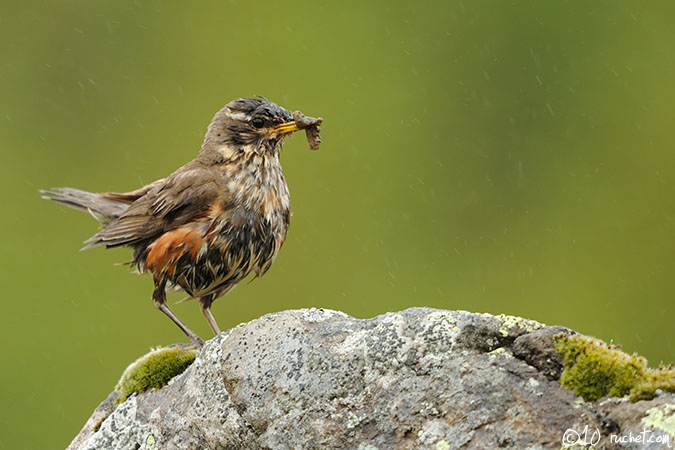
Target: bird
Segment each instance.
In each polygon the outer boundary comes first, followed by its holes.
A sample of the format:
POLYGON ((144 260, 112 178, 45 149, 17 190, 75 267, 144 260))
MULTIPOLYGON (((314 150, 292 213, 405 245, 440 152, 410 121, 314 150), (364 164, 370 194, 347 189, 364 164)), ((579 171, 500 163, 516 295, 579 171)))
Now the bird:
POLYGON ((259 277, 269 270, 286 238, 291 216, 290 196, 280 161, 280 152, 285 138, 301 129, 305 129, 311 149, 318 148, 318 131, 323 119, 305 116, 298 111, 292 113, 263 97, 234 99, 216 113, 208 126, 201 148, 196 157, 166 177, 129 192, 92 192, 66 187, 41 190, 42 197, 90 213, 101 225, 100 230, 85 242, 85 249, 101 246, 108 248, 125 246, 133 249, 133 260, 129 263, 141 273, 151 272, 154 284, 152 298, 154 305, 174 322, 196 347, 201 347, 204 341, 183 322, 166 303, 166 291, 170 288, 182 289, 188 296, 199 300, 201 310, 215 336, 221 331, 211 311, 213 302, 227 293, 248 276, 259 277))

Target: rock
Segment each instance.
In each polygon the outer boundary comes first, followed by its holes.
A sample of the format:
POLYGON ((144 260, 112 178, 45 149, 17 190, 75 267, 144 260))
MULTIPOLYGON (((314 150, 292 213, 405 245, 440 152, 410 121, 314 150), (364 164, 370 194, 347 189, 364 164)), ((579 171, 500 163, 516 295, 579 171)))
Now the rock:
POLYGON ((556 335, 572 335, 572 331, 510 316, 415 308, 360 321, 340 312, 318 309, 296 310, 270 314, 221 334, 206 343, 191 366, 163 388, 132 395, 120 405, 114 405, 114 393, 98 407, 69 449, 403 449, 414 448, 433 449, 558 449, 565 444, 593 444, 597 448, 662 448, 663 442, 675 440, 675 395, 661 393, 651 400, 632 403, 625 398, 603 398, 596 402, 585 402, 557 382, 563 364, 553 345, 556 335), (641 433, 647 429, 653 443, 612 442, 610 437, 641 433))
POLYGON ((567 335, 573 333, 571 330, 557 326, 540 328, 532 333, 522 335, 515 339, 512 348, 513 355, 539 370, 543 375, 552 380, 558 380, 563 370, 561 357, 556 353, 554 345, 554 339, 562 333, 567 335))

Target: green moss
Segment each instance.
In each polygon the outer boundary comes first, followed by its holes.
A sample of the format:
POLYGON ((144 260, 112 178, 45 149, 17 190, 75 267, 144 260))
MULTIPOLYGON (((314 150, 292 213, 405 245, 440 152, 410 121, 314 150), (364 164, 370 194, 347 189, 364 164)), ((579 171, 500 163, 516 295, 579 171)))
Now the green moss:
POLYGON ((572 390, 586 401, 593 401, 607 395, 614 397, 630 396, 630 401, 653 398, 656 394, 656 390, 660 389, 665 392, 675 392, 675 368, 662 366, 657 369, 648 368, 646 359, 635 354, 629 355, 612 345, 607 344, 597 339, 583 336, 559 334, 555 340, 555 349, 562 356, 564 369, 559 382, 565 387, 572 390))
POLYGON ((643 378, 631 389, 631 401, 635 401, 645 399, 647 400, 656 397, 656 390, 660 390, 667 393, 675 393, 675 370, 672 366, 668 367, 661 366, 657 369, 647 369, 647 370, 643 378))
POLYGON ((165 385, 174 377, 185 371, 193 362, 197 354, 197 349, 184 349, 176 347, 154 349, 128 366, 122 375, 115 389, 118 394, 115 404, 119 404, 134 393, 141 393, 153 388, 159 389, 165 385))

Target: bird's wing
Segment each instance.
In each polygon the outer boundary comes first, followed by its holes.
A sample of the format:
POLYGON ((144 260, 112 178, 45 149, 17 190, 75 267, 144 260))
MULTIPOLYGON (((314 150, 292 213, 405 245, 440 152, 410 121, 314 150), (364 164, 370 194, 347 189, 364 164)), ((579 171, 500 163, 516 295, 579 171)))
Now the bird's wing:
POLYGON ((206 214, 219 193, 218 173, 213 169, 203 166, 185 166, 165 179, 161 180, 131 204, 119 218, 111 222, 96 234, 86 241, 85 249, 102 245, 109 247, 132 244, 157 237, 165 232, 206 214))
POLYGON ((113 192, 104 192, 97 194, 104 198, 124 203, 130 204, 134 202, 146 194, 153 189, 161 185, 166 182, 166 177, 155 181, 151 183, 133 191, 123 193, 113 192))

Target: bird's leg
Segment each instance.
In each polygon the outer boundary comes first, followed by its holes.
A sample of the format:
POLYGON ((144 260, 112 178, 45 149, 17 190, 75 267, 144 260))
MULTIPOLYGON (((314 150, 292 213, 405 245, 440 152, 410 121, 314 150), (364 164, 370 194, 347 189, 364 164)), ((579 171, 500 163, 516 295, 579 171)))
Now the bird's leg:
POLYGON ((210 294, 200 298, 200 302, 201 310, 214 334, 216 335, 220 334, 220 330, 210 310, 211 305, 214 299, 214 295, 210 294))
POLYGON ((153 299, 155 306, 172 320, 190 339, 197 347, 203 346, 204 341, 185 325, 166 304, 165 281, 161 281, 155 280, 155 289, 153 293, 153 299))

